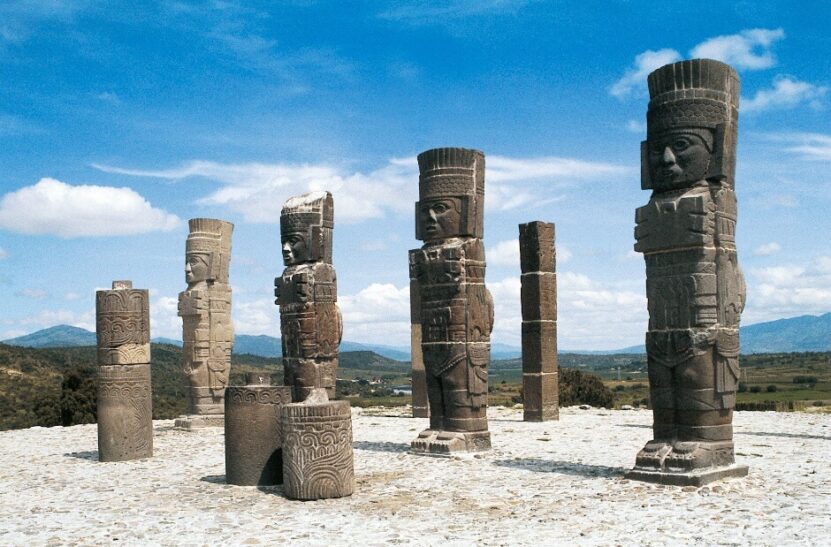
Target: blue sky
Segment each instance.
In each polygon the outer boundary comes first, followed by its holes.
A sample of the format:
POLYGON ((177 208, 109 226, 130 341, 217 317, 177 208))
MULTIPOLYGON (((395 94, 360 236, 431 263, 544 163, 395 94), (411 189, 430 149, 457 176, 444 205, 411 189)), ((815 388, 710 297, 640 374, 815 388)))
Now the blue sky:
POLYGON ((737 173, 739 257, 749 284, 744 324, 803 314, 831 312, 831 176, 831 34, 831 10, 825 2, 541 2, 516 0, 421 2, 232 2, 3 1, 0 8, 0 340, 64 322, 94 330, 94 291, 125 277, 150 292, 153 336, 181 336, 175 298, 184 287, 184 247, 188 218, 207 216, 235 222, 231 275, 237 333, 279 335, 279 318, 271 296, 274 276, 281 273, 278 215, 285 198, 314 189, 331 189, 335 199, 335 260, 346 340, 409 345, 407 250, 416 247, 412 204, 417 198, 417 153, 440 145, 478 148, 486 152, 486 218, 487 280, 496 302, 495 342, 520 344, 518 224, 535 219, 557 223, 560 347, 564 349, 612 349, 641 343, 646 326, 643 259, 632 251, 634 210, 650 198, 639 186, 639 143, 645 135, 646 73, 665 63, 698 56, 722 59, 737 68, 743 83, 737 173))

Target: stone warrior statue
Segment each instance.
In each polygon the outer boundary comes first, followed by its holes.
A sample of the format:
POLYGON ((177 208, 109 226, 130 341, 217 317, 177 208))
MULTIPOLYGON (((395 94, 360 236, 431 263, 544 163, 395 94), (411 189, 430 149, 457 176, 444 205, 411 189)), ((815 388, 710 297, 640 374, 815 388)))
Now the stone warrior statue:
POLYGON ((490 436, 487 423, 487 369, 490 359, 490 335, 493 323, 493 301, 485 285, 485 258, 483 241, 484 187, 485 160, 481 151, 458 148, 438 148, 419 154, 419 200, 416 204, 416 237, 424 242, 423 247, 409 252, 411 279, 417 279, 418 299, 414 301, 421 322, 422 350, 426 373, 430 418, 430 426, 411 443, 415 452, 443 453, 490 449, 490 436))
POLYGON ((648 78, 650 101, 647 116, 647 140, 642 143, 642 187, 653 191, 649 203, 636 211, 635 250, 645 254, 649 324, 646 340, 651 403, 654 417, 654 437, 637 455, 635 468, 628 477, 656 482, 699 485, 727 476, 744 476, 748 467, 735 465, 732 422, 739 371, 739 322, 745 299, 745 283, 736 258, 735 231, 737 212, 734 181, 739 91, 739 78, 732 68, 720 62, 704 59, 672 63, 651 73, 648 78))
POLYGON ((188 429, 206 426, 223 426, 224 394, 230 371, 230 360, 234 339, 234 334, 231 316, 231 288, 229 282, 229 269, 233 224, 221 220, 198 218, 189 220, 190 232, 186 242, 186 257, 185 272, 188 289, 179 294, 178 314, 183 320, 183 366, 189 392, 189 415, 176 420, 176 426, 188 429))
POLYGON ((286 267, 281 277, 275 278, 275 296, 280 312, 285 384, 292 388, 294 402, 281 407, 281 423, 284 493, 291 499, 309 500, 350 496, 354 489, 354 471, 352 445, 351 412, 348 401, 334 400, 339 346, 342 334, 342 320, 337 304, 336 274, 332 262, 332 239, 334 223, 333 197, 329 192, 311 192, 288 200, 281 211, 281 236, 283 260, 286 267))
POLYGON ((281 212, 281 235, 283 260, 286 267, 281 277, 275 279, 275 302, 280 308, 283 365, 286 385, 294 387, 293 400, 302 402, 317 388, 323 388, 331 400, 335 397, 336 376, 339 346, 342 334, 342 319, 337 305, 336 276, 332 263, 333 199, 329 192, 313 192, 287 200, 281 212))

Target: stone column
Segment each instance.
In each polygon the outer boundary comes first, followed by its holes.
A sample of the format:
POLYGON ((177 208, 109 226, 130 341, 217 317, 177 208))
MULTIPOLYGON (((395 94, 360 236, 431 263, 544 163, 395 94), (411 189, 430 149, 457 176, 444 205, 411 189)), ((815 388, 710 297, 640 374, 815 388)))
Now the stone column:
POLYGON ((557 343, 557 304, 555 234, 555 224, 535 221, 519 225, 521 277, 522 343, 523 389, 524 421, 546 421, 559 419, 557 343))
POLYGON ((737 213, 734 176, 739 94, 739 80, 735 70, 721 62, 703 59, 674 63, 660 68, 648 76, 650 99, 647 115, 647 139, 641 146, 642 188, 653 191, 649 203, 636 211, 635 250, 645 254, 649 324, 646 339, 654 438, 637 454, 635 467, 627 476, 634 479, 678 485, 700 485, 724 477, 746 475, 748 467, 735 464, 732 423, 739 373, 739 319, 745 303, 745 283, 736 258, 735 233, 737 213))
POLYGON ((421 345, 422 339, 420 313, 420 304, 418 280, 415 274, 414 264, 410 264, 410 297, 411 337, 411 395, 414 418, 429 418, 429 411, 425 370, 421 345))
POLYGON ((148 290, 132 289, 131 281, 113 281, 111 290, 96 291, 96 312, 97 354, 99 373, 97 404, 98 438, 99 461, 119 461, 153 457, 153 436, 149 312, 148 290))
POLYGON ((332 262, 332 239, 334 224, 333 198, 329 192, 313 192, 288 199, 281 212, 281 231, 282 253, 286 268, 281 277, 275 278, 275 296, 280 312, 285 382, 292 390, 294 403, 282 407, 283 461, 284 492, 289 498, 304 500, 350 496, 354 487, 350 405, 345 401, 335 401, 338 352, 342 334, 342 321, 337 302, 336 274, 332 262))
POLYGON ((439 148, 419 154, 419 200, 416 204, 416 237, 424 242, 422 248, 410 251, 411 276, 417 281, 417 305, 421 327, 421 339, 430 415, 430 427, 420 433, 411 445, 414 452, 440 453, 486 450, 491 447, 487 421, 487 374, 490 358, 490 335, 493 323, 493 302, 485 284, 485 259, 483 233, 485 157, 481 151, 459 148, 439 148))
POLYGON ((231 287, 229 283, 229 270, 233 224, 220 220, 199 218, 189 220, 190 231, 186 244, 186 260, 185 271, 188 288, 179 295, 179 314, 183 321, 183 366, 189 403, 188 415, 180 417, 175 423, 176 427, 188 430, 203 427, 223 427, 224 404, 223 399, 230 372, 230 362, 234 336, 231 314, 231 287))
POLYGON ((226 389, 225 400, 225 445, 226 483, 245 486, 265 486, 282 484, 282 444, 281 411, 282 406, 291 402, 291 388, 286 386, 272 386, 268 375, 256 372, 247 374, 247 386, 230 386, 226 389))

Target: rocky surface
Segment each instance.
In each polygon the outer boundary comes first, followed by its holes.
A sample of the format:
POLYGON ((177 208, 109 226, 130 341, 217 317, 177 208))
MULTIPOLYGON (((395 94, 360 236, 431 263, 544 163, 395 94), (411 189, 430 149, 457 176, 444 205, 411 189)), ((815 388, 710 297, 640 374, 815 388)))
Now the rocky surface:
POLYGON ((356 490, 352 497, 312 502, 293 502, 281 496, 281 487, 263 488, 225 485, 222 428, 192 432, 174 430, 172 421, 155 421, 155 457, 148 460, 98 463, 96 425, 32 429, 0 432, 0 544, 31 545, 62 544, 275 544, 356 544, 533 545, 557 543, 659 545, 663 544, 812 545, 827 543, 831 529, 831 414, 740 412, 734 418, 737 461, 751 466, 749 476, 699 488, 659 486, 623 480, 622 473, 633 465, 636 452, 650 437, 651 412, 562 409, 560 422, 523 423, 521 410, 493 408, 488 411, 494 449, 486 453, 445 458, 409 454, 409 442, 427 421, 405 417, 412 409, 395 410, 353 409, 356 490))

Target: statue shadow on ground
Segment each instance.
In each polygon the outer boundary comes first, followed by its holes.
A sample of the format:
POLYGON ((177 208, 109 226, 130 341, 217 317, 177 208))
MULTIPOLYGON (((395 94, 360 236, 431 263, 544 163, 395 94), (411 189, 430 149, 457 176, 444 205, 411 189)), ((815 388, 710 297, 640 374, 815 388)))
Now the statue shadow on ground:
POLYGON ((410 450, 410 444, 395 443, 386 441, 379 442, 359 441, 355 441, 353 444, 353 448, 359 450, 365 450, 381 452, 404 453, 410 450))
POLYGON ((91 451, 82 451, 66 453, 64 455, 65 457, 69 457, 97 462, 99 459, 99 453, 96 449, 91 451))
POLYGON ((226 484, 226 475, 210 475, 200 478, 200 481, 206 482, 214 484, 222 484, 222 485, 226 484))
POLYGON ((567 475, 573 475, 589 477, 601 477, 613 479, 622 477, 629 469, 621 467, 614 467, 548 460, 536 458, 518 458, 520 459, 500 460, 496 460, 491 463, 497 466, 515 468, 544 473, 555 473, 567 475))
POLYGON ((652 429, 653 425, 633 424, 620 424, 619 427, 639 428, 648 429, 652 429))
POLYGON ((827 436, 806 434, 764 432, 747 432, 736 430, 735 435, 739 436, 743 435, 758 436, 766 437, 764 436, 808 439, 827 440, 831 440, 831 437, 827 436))

